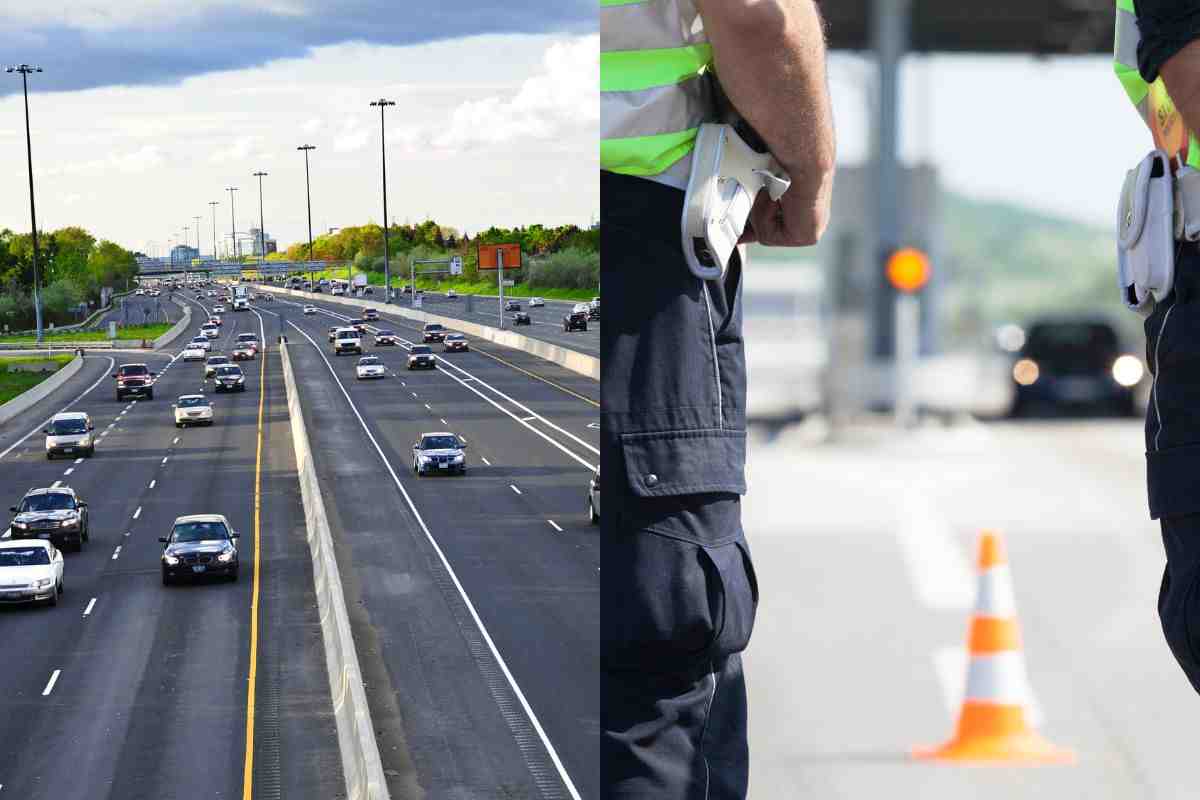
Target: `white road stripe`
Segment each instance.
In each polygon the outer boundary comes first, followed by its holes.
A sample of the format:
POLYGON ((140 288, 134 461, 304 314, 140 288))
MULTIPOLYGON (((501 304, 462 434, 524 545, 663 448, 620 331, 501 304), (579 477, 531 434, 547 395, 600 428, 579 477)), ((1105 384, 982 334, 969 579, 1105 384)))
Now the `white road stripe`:
POLYGON ((173 440, 172 444, 178 444, 181 438, 177 437, 173 440))
POLYGON ((156 484, 156 479, 153 479, 150 483, 148 487, 150 489, 154 489, 156 484))
POLYGON ((113 555, 111 556, 111 560, 115 560, 119 557, 121 550, 122 546, 118 545, 115 549, 113 555))
POLYGON ((965 610, 972 607, 975 593, 975 581, 964 550, 954 539, 948 525, 935 508, 931 496, 931 488, 918 484, 904 490, 898 500, 897 506, 900 513, 896 528, 896 533, 914 590, 922 604, 927 608, 937 610, 965 610))
POLYGON ((82 463, 84 459, 81 457, 76 459, 74 463, 77 465, 82 463))
POLYGON ((139 518, 142 511, 142 507, 140 505, 134 513, 132 517, 135 520, 139 518))
POLYGON ((555 521, 551 520, 547 520, 550 525, 558 532, 563 532, 563 530, 555 521))
POLYGON ((164 466, 168 461, 168 458, 170 457, 164 457, 161 462, 164 466))
POLYGON ((61 670, 57 669, 52 673, 48 682, 42 693, 42 696, 46 696, 50 695, 61 673, 61 670))
POLYGON ((514 485, 510 483, 510 487, 517 495, 521 495, 522 493, 520 489, 514 485))
POLYGON ((57 480, 52 484, 51 488, 57 488, 61 486, 62 485, 62 481, 61 480, 57 480))
POLYGON ((443 418, 439 418, 441 423, 448 426, 448 422, 443 418))
POLYGON ((485 464, 489 466, 491 466, 491 462, 485 457, 480 456, 481 461, 485 464))
POLYGON ((521 419, 524 422, 528 422, 536 420, 538 418, 535 416, 529 416, 521 419))
POLYGON ((92 597, 83 612, 83 616, 86 617, 90 615, 96 602, 97 598, 92 597))
POLYGON ((429 404, 425 402, 424 406, 427 410, 431 410, 431 408, 429 404))
POLYGON ((413 392, 411 393, 414 398, 416 398, 418 397, 417 393, 413 392))
POLYGON ((63 472, 64 477, 68 476, 73 473, 74 469, 73 467, 68 469, 63 472))

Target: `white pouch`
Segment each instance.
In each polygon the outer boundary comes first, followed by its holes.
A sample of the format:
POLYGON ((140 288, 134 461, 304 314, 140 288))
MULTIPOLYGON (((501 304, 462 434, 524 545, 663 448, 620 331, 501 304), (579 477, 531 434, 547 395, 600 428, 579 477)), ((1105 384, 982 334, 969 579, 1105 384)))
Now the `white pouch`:
POLYGON ((1154 150, 1134 169, 1128 172, 1122 189, 1117 218, 1118 260, 1118 279, 1122 303, 1146 317, 1151 313, 1155 303, 1164 299, 1173 288, 1175 243, 1173 214, 1174 208, 1173 181, 1168 157, 1162 150, 1154 150))

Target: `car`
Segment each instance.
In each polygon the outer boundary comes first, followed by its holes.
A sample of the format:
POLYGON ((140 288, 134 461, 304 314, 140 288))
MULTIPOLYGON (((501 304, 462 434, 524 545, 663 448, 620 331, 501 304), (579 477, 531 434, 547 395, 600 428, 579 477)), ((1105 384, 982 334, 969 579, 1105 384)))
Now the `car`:
POLYGON ((170 534, 158 539, 164 545, 160 556, 162 584, 168 585, 181 578, 214 577, 226 577, 232 581, 237 581, 239 572, 239 555, 236 543, 240 537, 223 514, 196 514, 176 518, 170 534))
POLYGON ((148 400, 152 400, 154 380, 157 373, 150 371, 146 364, 126 364, 121 366, 111 376, 117 380, 116 391, 116 398, 119 402, 129 396, 143 397, 148 400))
POLYGON ((138 296, 144 296, 145 294, 145 290, 141 288, 139 288, 135 290, 135 295, 138 296))
POLYGON ((336 297, 340 297, 346 295, 346 291, 344 287, 339 284, 334 284, 331 289, 331 295, 336 297))
POLYGON ((253 302, 258 300, 258 295, 255 293, 249 293, 248 296, 248 300, 253 302))
POLYGON ((577 303, 568 314, 563 316, 563 328, 564 332, 569 332, 575 330, 588 331, 589 307, 587 303, 577 303))
POLYGON ((215 392, 230 391, 244 392, 246 388, 244 374, 240 366, 230 364, 217 367, 213 377, 215 392))
POLYGON ((211 341, 207 336, 201 334, 190 341, 187 347, 195 347, 200 349, 206 353, 210 351, 212 346, 211 341))
POLYGON ((376 356, 368 355, 360 358, 356 366, 356 379, 381 378, 386 377, 386 368, 382 361, 376 356))
POLYGON ((516 312, 511 315, 511 320, 513 325, 531 325, 532 323, 530 315, 526 312, 516 312))
POLYGON ((356 320, 349 323, 349 327, 351 327, 358 332, 360 336, 366 333, 366 323, 360 320, 356 320))
POLYGON ((530 308, 541 307, 545 307, 545 302, 543 298, 539 297, 531 297, 528 304, 530 308))
POLYGON ((422 341, 426 343, 443 341, 447 332, 443 325, 439 323, 427 323, 423 326, 422 335, 422 341))
POLYGON ((94 426, 88 414, 81 412, 61 412, 54 415, 43 432, 45 436, 45 450, 48 461, 59 455, 75 456, 80 455, 90 457, 95 454, 95 440, 93 436, 94 426))
POLYGON ((361 355, 363 354, 362 341, 362 334, 353 326, 339 328, 335 334, 334 347, 335 355, 351 352, 361 355))
POLYGON ((365 321, 377 321, 379 318, 379 314, 376 309, 368 308, 363 310, 362 315, 362 319, 365 321))
POLYGON ((431 348, 426 345, 413 345, 410 351, 407 364, 407 369, 410 370, 423 368, 426 369, 434 369, 436 360, 431 348))
POLYGON ((205 349, 197 343, 191 342, 185 347, 181 353, 180 358, 185 362, 204 361, 206 357, 205 349))
POLYGON ((328 340, 331 344, 335 340, 337 331, 341 329, 342 326, 337 325, 331 326, 328 330, 328 340))
POLYGON ((448 289, 445 294, 447 299, 457 299, 458 295, 456 291, 452 289, 448 289))
POLYGON ((213 377, 218 367, 232 363, 229 358, 223 355, 211 355, 207 357, 205 364, 205 378, 209 378, 213 377))
POLYGON ((206 324, 216 325, 214 326, 220 327, 223 323, 222 317, 215 315, 211 315, 206 324))
POLYGON ((212 312, 214 315, 225 314, 225 308, 223 304, 218 304, 213 307, 212 312))
POLYGON ((253 360, 256 356, 257 352, 255 348, 247 344, 238 344, 231 352, 231 359, 234 361, 253 360))
POLYGON ((598 469, 591 477, 589 483, 588 508, 589 522, 593 525, 598 525, 600 521, 600 493, 601 477, 600 472, 598 469))
POLYGON ((588 316, 590 320, 600 320, 600 297, 594 297, 588 305, 588 316))
POLYGON ((88 504, 80 499, 72 488, 65 486, 29 489, 18 505, 9 508, 14 515, 9 526, 12 538, 22 538, 48 540, 58 547, 78 552, 89 538, 89 521, 88 504))
POLYGON ((377 346, 394 346, 398 344, 398 338, 396 333, 389 329, 379 329, 374 335, 374 341, 377 346))
POLYGON ((424 433, 413 445, 413 471, 418 476, 434 473, 465 474, 467 468, 465 457, 466 442, 452 432, 430 432, 424 433))
POLYGON ((181 395, 173 405, 175 426, 180 429, 186 425, 201 424, 211 426, 214 421, 212 403, 204 394, 181 395))
POLYGON ((521 305, 518 301, 514 300, 509 300, 504 302, 504 311, 521 311, 521 305))
POLYGON ((1137 393, 1147 374, 1143 361, 1132 348, 1124 347, 1116 325, 1102 316, 1046 316, 1030 325, 1012 368, 1012 378, 1015 385, 1011 412, 1013 416, 1024 416, 1044 412, 1064 412, 1101 411, 1130 417, 1137 413, 1137 393))
POLYGON ((259 349, 260 345, 258 335, 252 332, 246 332, 237 335, 236 344, 241 345, 248 345, 256 351, 259 349))
POLYGON ((457 333, 451 333, 446 336, 443 343, 443 352, 454 351, 469 351, 469 346, 468 341, 465 335, 457 333))
POLYGON ((201 331, 204 336, 210 340, 218 338, 220 334, 219 328, 216 324, 208 323, 201 326, 201 331))
POLYGON ((43 603, 55 607, 64 589, 64 559, 60 550, 51 542, 39 540, 15 539, 8 541, 0 541, 0 603, 43 603))
POLYGON ((309 315, 318 313, 316 307, 310 304, 303 305, 303 314, 309 315))

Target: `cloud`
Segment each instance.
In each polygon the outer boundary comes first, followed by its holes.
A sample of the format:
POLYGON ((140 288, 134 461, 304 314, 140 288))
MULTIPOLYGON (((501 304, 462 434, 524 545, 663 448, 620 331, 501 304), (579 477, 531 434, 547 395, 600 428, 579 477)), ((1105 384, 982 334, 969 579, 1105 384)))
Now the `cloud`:
POLYGON ((256 135, 249 135, 236 138, 229 146, 215 150, 210 156, 209 160, 213 163, 222 163, 232 161, 246 160, 250 157, 255 147, 263 143, 263 137, 256 135))
POLYGON ((302 132, 310 134, 315 133, 323 127, 324 123, 322 119, 318 118, 312 118, 305 122, 301 127, 302 132))
MULTIPOLYGON (((110 0, 81 9, 75 0, 44 0, 36 4, 0 5, 0 50, 7 59, 40 65, 47 71, 29 78, 38 91, 72 91, 106 86, 173 84, 195 75, 260 66, 281 59, 306 57, 314 48, 350 42, 384 45, 410 45, 488 33, 590 32, 596 30, 597 18, 592 0, 540 0, 516 4, 485 0, 448 0, 400 9, 394 0, 248 0, 235 6, 225 0, 193 0, 185 5, 173 0, 110 0)), ((0 74, 0 97, 20 91, 20 80, 0 74)))
POLYGON ((348 119, 343 124, 341 129, 335 137, 333 148, 336 153, 348 153, 358 151, 366 145, 370 137, 370 129, 360 126, 357 122, 348 119))
POLYGON ((463 102, 450 113, 449 118, 440 124, 401 127, 387 138, 409 152, 438 151, 458 152, 486 148, 521 140, 547 142, 556 140, 570 133, 595 129, 599 119, 598 88, 599 36, 594 34, 551 44, 543 55, 541 73, 525 80, 513 96, 492 96, 463 102))
POLYGON ((166 162, 166 155, 158 145, 146 145, 128 153, 111 153, 102 158, 62 163, 43 168, 35 167, 35 173, 40 176, 48 177, 90 175, 99 175, 109 173, 131 174, 142 173, 160 166, 166 162))

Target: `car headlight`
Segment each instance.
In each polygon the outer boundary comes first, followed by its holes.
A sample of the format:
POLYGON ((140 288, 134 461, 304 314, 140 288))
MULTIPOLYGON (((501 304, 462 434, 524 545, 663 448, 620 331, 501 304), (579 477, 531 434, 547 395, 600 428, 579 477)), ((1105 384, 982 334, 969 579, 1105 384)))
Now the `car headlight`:
POLYGON ((418 462, 426 462, 430 461, 432 457, 421 454, 418 454, 418 462))
POLYGON ((78 525, 79 521, 78 517, 62 519, 59 523, 59 528, 69 528, 78 525))
POLYGON ((233 560, 235 553, 232 549, 221 552, 217 557, 218 562, 227 563, 233 560))
POLYGON ((27 530, 29 526, 28 523, 14 521, 11 526, 13 528, 19 530, 27 530))
POLYGON ((244 377, 240 377, 236 379, 236 383, 244 383, 244 377))
POLYGON ((169 565, 173 566, 178 564, 180 560, 177 556, 169 554, 165 554, 163 558, 164 562, 169 565))
POLYGON ((1141 361, 1137 357, 1130 355, 1122 355, 1115 360, 1111 369, 1113 379, 1122 386, 1131 387, 1140 382, 1144 374, 1144 368, 1141 361))
POLYGON ((32 585, 36 589, 43 589, 48 588, 53 584, 53 579, 49 578, 42 578, 34 581, 32 585))
POLYGON ((464 456, 460 454, 460 455, 455 456, 453 459, 453 463, 462 463, 464 459, 464 456))
POLYGON ((1015 363, 1012 372, 1013 378, 1020 386, 1029 386, 1034 384, 1039 378, 1039 368, 1036 362, 1030 359, 1024 358, 1019 360, 1015 363))

